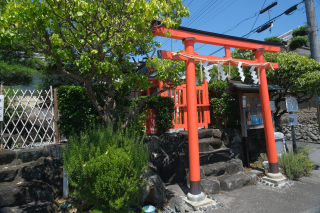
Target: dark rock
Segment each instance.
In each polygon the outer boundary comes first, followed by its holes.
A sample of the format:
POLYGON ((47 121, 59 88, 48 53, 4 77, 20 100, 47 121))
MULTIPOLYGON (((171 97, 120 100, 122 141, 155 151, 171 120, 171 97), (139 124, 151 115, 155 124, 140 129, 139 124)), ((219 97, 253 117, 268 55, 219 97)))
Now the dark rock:
POLYGON ((228 150, 217 150, 217 151, 212 153, 209 157, 209 163, 223 162, 227 161, 231 159, 230 157, 231 153, 230 150, 226 149, 228 150))
POLYGON ((42 182, 39 182, 34 181, 30 182, 25 182, 18 185, 16 183, 1 185, 0 190, 0 207, 11 207, 25 205, 25 204, 37 201, 43 201, 54 202, 53 192, 51 188, 46 184, 42 182))
POLYGON ((57 159, 53 159, 41 157, 41 158, 36 161, 29 164, 21 169, 21 177, 26 180, 28 181, 33 180, 40 180, 49 184, 53 191, 55 197, 59 195, 62 195, 63 185, 63 165, 62 160, 57 159))
POLYGON ((208 138, 212 138, 213 134, 213 130, 211 129, 202 129, 198 131, 198 137, 199 139, 208 138))
POLYGON ((218 204, 222 207, 223 207, 223 204, 221 203, 218 204))
POLYGON ((225 164, 226 166, 226 172, 229 174, 234 174, 240 171, 242 172, 243 170, 242 161, 238 159, 233 159, 231 160, 225 164))
POLYGON ((220 139, 214 138, 203 138, 205 139, 200 139, 199 142, 199 151, 202 152, 212 151, 212 150, 221 148, 222 144, 222 141, 220 139))
POLYGON ((221 140, 223 141, 224 145, 228 147, 232 145, 241 144, 242 142, 242 138, 240 130, 236 129, 224 129, 222 133, 221 140))
POLYGON ((262 183, 266 183, 266 181, 262 181, 262 183))
POLYGON ((241 159, 242 161, 243 157, 243 153, 242 155, 243 152, 242 149, 243 151, 242 145, 238 144, 234 145, 232 145, 228 147, 231 152, 233 157, 236 158, 241 159))
MULTIPOLYGON (((202 179, 206 178, 205 173, 205 172, 202 166, 200 166, 200 178, 202 179)), ((185 180, 186 180, 187 185, 191 184, 190 183, 190 176, 189 169, 188 169, 185 180)))
POLYGON ((218 204, 216 204, 216 208, 220 208, 220 205, 218 204))
POLYGON ((219 129, 213 129, 212 132, 213 137, 218 138, 220 139, 222 136, 222 131, 219 129))
POLYGON ((168 205, 169 207, 177 212, 184 213, 185 211, 185 201, 180 197, 172 197, 169 202, 168 205))
POLYGON ((11 150, 4 150, 0 152, 0 165, 4 165, 9 164, 15 159, 16 159, 16 152, 11 150))
POLYGON ((219 176, 225 174, 226 168, 226 163, 222 162, 218 162, 220 163, 215 163, 202 166, 204 170, 206 176, 219 176))
POLYGON ((32 202, 21 206, 9 207, 0 208, 0 213, 41 213, 55 213, 57 210, 57 204, 49 202, 41 202, 36 201, 38 202, 32 202))
POLYGON ((273 185, 274 184, 270 184, 271 188, 273 185))
POLYGON ((146 205, 152 205, 159 208, 162 208, 164 203, 165 203, 165 189, 164 184, 159 176, 151 171, 152 170, 149 170, 144 174, 149 176, 148 181, 146 186, 144 187, 143 192, 140 197, 140 200, 141 204, 146 205))
POLYGON ((23 164, 21 163, 23 162, 19 159, 14 159, 10 164, 10 166, 15 166, 23 164))
POLYGON ((250 182, 251 178, 244 174, 234 174, 236 175, 228 176, 223 176, 218 178, 218 179, 220 182, 220 187, 222 191, 230 191, 236 189, 241 188, 245 186, 250 185, 250 182))
POLYGON ((18 153, 17 154, 19 159, 24 163, 38 160, 41 157, 47 157, 49 155, 48 151, 44 148, 40 148, 42 149, 27 149, 18 151, 18 153))
POLYGON ((15 180, 13 179, 15 179, 17 175, 19 170, 21 167, 17 166, 19 167, 9 167, 5 169, 4 168, 0 169, 0 182, 10 182, 15 180))
POLYGON ((273 185, 276 187, 278 187, 278 184, 273 185))
POLYGON ((207 207, 208 211, 211 211, 212 207, 210 206, 207 207))
POLYGON ((266 183, 267 186, 269 186, 269 183, 266 183))
POLYGON ((248 171, 250 172, 245 172, 245 174, 251 178, 251 184, 255 184, 256 186, 257 182, 257 177, 255 173, 248 171))
POLYGON ((207 211, 207 208, 205 207, 201 208, 204 210, 202 211, 207 211))
POLYGON ((211 209, 215 209, 216 208, 215 205, 210 206, 213 208, 211 209))
POLYGON ((212 194, 216 194, 220 189, 220 184, 218 180, 212 180, 202 179, 201 181, 201 185, 202 191, 208 192, 208 193, 212 194))
POLYGON ((54 144, 46 146, 46 148, 48 152, 50 157, 52 158, 56 158, 62 160, 63 158, 62 154, 62 150, 63 148, 61 144, 54 144))

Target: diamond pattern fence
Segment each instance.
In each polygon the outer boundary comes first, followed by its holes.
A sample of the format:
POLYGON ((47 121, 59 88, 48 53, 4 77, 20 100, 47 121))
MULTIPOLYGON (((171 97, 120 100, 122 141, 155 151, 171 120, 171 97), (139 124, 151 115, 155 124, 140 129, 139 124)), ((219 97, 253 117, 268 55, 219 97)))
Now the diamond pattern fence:
POLYGON ((16 149, 40 146, 43 146, 54 142, 55 135, 54 126, 54 113, 53 106, 54 102, 52 89, 48 90, 23 90, 10 88, 2 92, 5 97, 4 118, 1 134, 1 141, 3 149, 16 149))

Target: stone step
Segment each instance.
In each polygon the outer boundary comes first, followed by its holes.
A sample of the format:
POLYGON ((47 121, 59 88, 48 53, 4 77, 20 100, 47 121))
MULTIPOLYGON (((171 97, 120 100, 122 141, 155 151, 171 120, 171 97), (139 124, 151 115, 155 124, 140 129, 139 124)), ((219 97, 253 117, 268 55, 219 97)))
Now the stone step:
POLYGON ((212 138, 207 138, 199 139, 199 151, 201 152, 212 151, 218 149, 220 149, 222 146, 222 142, 221 140, 217 138, 214 138, 210 137, 212 138))
POLYGON ((12 207, 25 205, 32 202, 36 202, 40 201, 45 202, 49 202, 53 203, 54 201, 54 197, 52 188, 47 184, 40 181, 31 181, 29 182, 16 183, 2 184, 0 186, 0 208, 7 207, 12 207))
POLYGON ((200 161, 200 165, 210 164, 211 163, 222 162, 227 161, 231 159, 231 154, 232 154, 230 149, 226 148, 221 148, 216 150, 210 151, 204 151, 199 153, 200 161))
MULTIPOLYGON (((243 172, 243 168, 242 161, 238 159, 232 159, 225 162, 220 162, 208 164, 200 166, 200 178, 203 179, 217 179, 217 177, 224 175, 231 175, 235 174, 239 172, 243 172)), ((190 183, 189 178, 190 178, 189 171, 188 171, 185 179, 187 184, 189 184, 190 183)))
POLYGON ((231 191, 233 190, 242 188, 246 186, 252 185, 256 185, 257 183, 257 176, 253 173, 249 172, 243 173, 245 172, 239 172, 235 174, 219 176, 220 177, 207 176, 203 179, 201 179, 201 183, 202 191, 206 192, 210 194, 215 194, 219 191, 231 191))
POLYGON ((38 202, 32 202, 24 205, 12 207, 8 207, 0 208, 0 213, 56 213, 58 208, 57 204, 50 202, 41 202, 36 201, 38 202))
MULTIPOLYGON (((216 129, 202 129, 198 130, 198 139, 209 138, 211 138, 217 134, 215 130, 216 129)), ((188 137, 188 131, 182 131, 178 133, 182 135, 184 135, 187 139, 188 137)), ((218 134, 217 136, 221 137, 221 135, 219 136, 218 134)))
POLYGON ((225 174, 231 175, 243 171, 243 165, 241 160, 239 159, 231 159, 231 160, 224 162, 222 162, 207 164, 200 167, 203 169, 205 176, 212 176, 217 177, 223 175, 227 175, 225 174))

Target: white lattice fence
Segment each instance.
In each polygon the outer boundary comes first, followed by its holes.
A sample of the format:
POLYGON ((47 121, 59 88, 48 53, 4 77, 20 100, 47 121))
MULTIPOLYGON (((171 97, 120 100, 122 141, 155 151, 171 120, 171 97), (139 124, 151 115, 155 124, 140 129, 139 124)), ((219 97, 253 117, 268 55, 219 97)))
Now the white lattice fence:
POLYGON ((1 142, 4 149, 27 148, 27 147, 42 146, 48 144, 53 143, 55 134, 53 122, 54 122, 53 106, 54 102, 53 97, 52 90, 45 91, 41 90, 16 90, 11 88, 2 92, 5 96, 5 100, 3 128, 1 132, 1 142))

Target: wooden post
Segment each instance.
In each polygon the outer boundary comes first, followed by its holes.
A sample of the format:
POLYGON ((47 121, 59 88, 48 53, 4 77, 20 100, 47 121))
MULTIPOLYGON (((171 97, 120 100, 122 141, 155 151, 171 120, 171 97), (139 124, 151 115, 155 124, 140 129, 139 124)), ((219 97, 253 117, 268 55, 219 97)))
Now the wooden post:
POLYGON ((57 91, 58 90, 54 89, 54 123, 55 139, 55 144, 58 144, 60 142, 58 123, 59 118, 58 114, 58 110, 57 95, 57 91))
POLYGON ((248 147, 247 134, 247 130, 246 115, 245 108, 243 108, 243 95, 241 90, 239 88, 238 94, 239 98, 240 112, 241 121, 242 139, 243 157, 243 163, 245 167, 249 168, 250 166, 249 156, 248 147))

